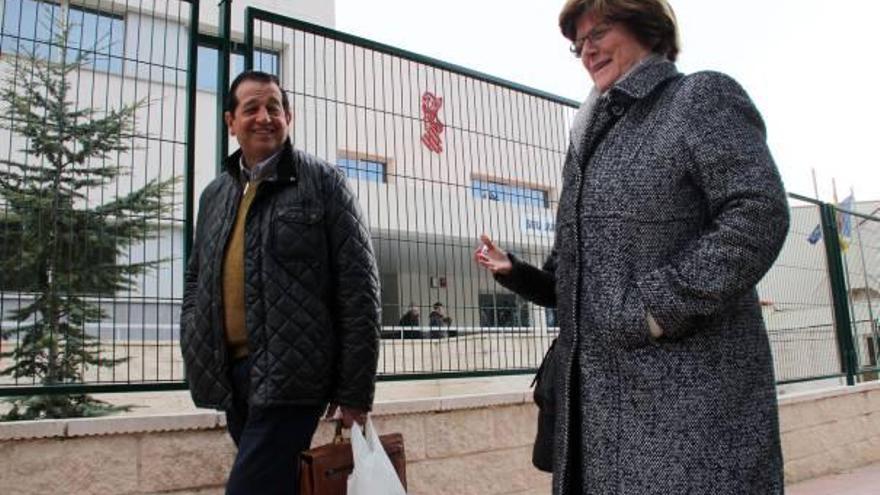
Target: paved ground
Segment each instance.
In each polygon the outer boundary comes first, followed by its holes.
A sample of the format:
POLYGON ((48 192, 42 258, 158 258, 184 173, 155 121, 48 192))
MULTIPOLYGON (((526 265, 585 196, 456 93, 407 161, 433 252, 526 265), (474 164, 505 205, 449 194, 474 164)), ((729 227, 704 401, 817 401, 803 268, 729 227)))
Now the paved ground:
POLYGON ((786 487, 787 495, 875 495, 880 493, 880 464, 874 464, 850 472, 809 480, 786 487))

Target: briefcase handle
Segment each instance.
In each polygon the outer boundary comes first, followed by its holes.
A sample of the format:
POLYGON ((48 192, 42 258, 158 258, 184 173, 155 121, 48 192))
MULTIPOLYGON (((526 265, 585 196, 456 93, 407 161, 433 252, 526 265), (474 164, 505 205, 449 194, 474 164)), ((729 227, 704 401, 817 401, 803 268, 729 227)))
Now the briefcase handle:
POLYGON ((346 442, 346 440, 343 436, 343 424, 341 419, 336 419, 338 420, 334 420, 335 424, 335 432, 334 437, 332 443, 336 445, 342 444, 346 442))
POLYGON ((345 442, 342 432, 343 428, 342 420, 335 420, 335 434, 333 440, 333 444, 337 445, 342 444, 345 442))

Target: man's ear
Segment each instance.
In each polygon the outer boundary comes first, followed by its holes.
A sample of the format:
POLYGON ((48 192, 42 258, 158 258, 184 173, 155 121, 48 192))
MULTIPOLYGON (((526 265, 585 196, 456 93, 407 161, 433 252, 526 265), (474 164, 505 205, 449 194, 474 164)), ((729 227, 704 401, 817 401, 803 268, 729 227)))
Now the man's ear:
POLYGON ((232 113, 228 111, 227 111, 225 112, 224 113, 224 120, 228 129, 229 135, 230 135, 234 136, 235 134, 233 127, 233 121, 234 119, 232 113))
POLYGON ((288 127, 291 124, 293 116, 293 111, 291 110, 289 111, 285 111, 286 119, 288 127))

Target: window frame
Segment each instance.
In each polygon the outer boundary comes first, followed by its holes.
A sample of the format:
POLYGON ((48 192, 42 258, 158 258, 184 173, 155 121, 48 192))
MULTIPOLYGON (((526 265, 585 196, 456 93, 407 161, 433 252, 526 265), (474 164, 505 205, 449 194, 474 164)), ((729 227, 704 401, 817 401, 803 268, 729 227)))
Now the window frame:
POLYGON ((479 324, 480 328, 507 328, 530 327, 532 318, 531 309, 531 304, 526 300, 520 296, 514 293, 500 292, 481 292, 477 293, 477 303, 479 318, 479 324), (514 325, 503 325, 499 324, 499 314, 503 311, 509 311, 511 317, 518 324, 514 325), (505 299, 512 298, 513 306, 501 306, 499 310, 498 302, 500 298, 505 299), (492 314, 492 324, 487 324, 484 319, 484 315, 486 310, 491 310, 492 314), (491 298, 492 306, 484 305, 484 301, 488 298, 491 298))
POLYGON ((520 181, 505 179, 477 174, 471 176, 470 186, 472 198, 497 202, 514 206, 549 209, 551 202, 551 189, 542 185, 520 181), (497 188, 503 188, 499 191, 488 185, 497 188), (509 198, 519 198, 513 201, 509 198), (516 190, 524 191, 522 193, 516 190))
POLYGON ((379 184, 388 184, 393 182, 394 160, 388 157, 346 150, 338 150, 336 158, 336 165, 346 176, 350 180, 357 180, 363 182, 379 184), (358 162, 367 162, 383 165, 383 170, 381 180, 379 181, 350 176, 344 171, 352 167, 345 167, 339 163, 343 160, 358 162))
MULTIPOLYGON (((11 30, 6 30, 6 22, 14 23, 8 15, 7 0, 0 0, 0 31, 3 39, 0 43, 0 56, 19 56, 23 54, 41 56, 38 46, 45 46, 49 52, 63 48, 66 53, 88 53, 90 58, 84 67, 95 72, 124 75, 126 58, 125 45, 128 28, 126 19, 123 14, 70 3, 67 16, 69 23, 74 15, 82 15, 83 19, 78 23, 73 23, 68 25, 83 27, 86 23, 85 15, 95 16, 94 46, 84 47, 82 30, 78 31, 76 45, 71 43, 64 47, 58 47, 55 42, 56 26, 51 26, 45 39, 41 38, 39 31, 45 28, 40 22, 40 9, 51 7, 53 20, 62 11, 60 2, 52 0, 18 0, 17 20, 11 30), (35 5, 34 14, 34 34, 22 33, 22 19, 26 1, 35 5), (106 48, 97 45, 102 39, 99 28, 102 20, 109 22, 110 26, 106 34, 108 38, 106 48), (30 53, 27 48, 22 49, 23 44, 31 44, 30 53), (121 29, 115 30, 112 26, 118 22, 121 29)), ((71 37, 77 31, 75 27, 71 31, 71 37)))
MULTIPOLYGON (((198 43, 197 57, 199 58, 198 70, 196 76, 196 90, 213 93, 217 93, 216 80, 216 75, 219 65, 219 49, 213 44, 205 43, 200 39, 198 43), (211 70, 211 87, 206 87, 199 75, 204 73, 203 70, 211 70), (202 58, 206 51, 213 52, 213 60, 202 58), (202 62, 208 61, 207 65, 202 62)), ((245 49, 243 44, 233 44, 235 45, 230 53, 230 83, 239 74, 244 70, 244 65, 245 49), (239 59, 241 62, 241 71, 237 67, 239 59)), ((275 70, 274 75, 281 79, 283 58, 281 51, 262 49, 257 49, 258 56, 269 54, 275 57, 275 70)), ((256 70, 263 70, 257 63, 256 70)))

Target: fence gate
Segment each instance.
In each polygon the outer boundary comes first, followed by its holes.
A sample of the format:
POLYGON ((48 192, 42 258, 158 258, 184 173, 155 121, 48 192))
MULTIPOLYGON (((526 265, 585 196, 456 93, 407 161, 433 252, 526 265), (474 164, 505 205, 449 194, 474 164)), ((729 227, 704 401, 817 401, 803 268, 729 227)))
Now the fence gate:
POLYGON ((470 260, 481 231, 490 234, 504 248, 540 265, 552 246, 562 166, 568 141, 567 130, 577 105, 573 102, 392 47, 249 7, 246 11, 246 66, 277 74, 294 107, 293 145, 339 166, 349 179, 370 224, 382 280, 383 337, 380 370, 384 378, 460 374, 512 372, 535 368, 556 331, 555 314, 527 303, 500 287, 470 260))

